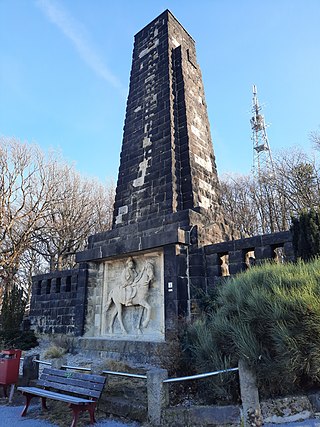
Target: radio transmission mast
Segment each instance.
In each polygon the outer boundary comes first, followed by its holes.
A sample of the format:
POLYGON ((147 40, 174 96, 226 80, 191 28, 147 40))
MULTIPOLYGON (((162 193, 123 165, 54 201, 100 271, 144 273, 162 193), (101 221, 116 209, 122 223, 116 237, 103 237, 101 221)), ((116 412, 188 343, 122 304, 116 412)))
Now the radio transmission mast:
POLYGON ((262 108, 259 104, 257 96, 257 88, 253 85, 252 115, 251 122, 253 146, 253 175, 260 204, 259 208, 260 224, 262 233, 278 231, 276 202, 277 198, 275 188, 275 172, 266 130, 266 126, 264 117, 261 113, 262 108))
POLYGON ((262 108, 259 104, 257 96, 257 88, 253 84, 252 116, 251 121, 252 134, 253 146, 253 172, 257 179, 261 182, 261 179, 272 178, 274 175, 274 170, 272 158, 270 149, 266 130, 266 126, 264 117, 261 113, 262 108))

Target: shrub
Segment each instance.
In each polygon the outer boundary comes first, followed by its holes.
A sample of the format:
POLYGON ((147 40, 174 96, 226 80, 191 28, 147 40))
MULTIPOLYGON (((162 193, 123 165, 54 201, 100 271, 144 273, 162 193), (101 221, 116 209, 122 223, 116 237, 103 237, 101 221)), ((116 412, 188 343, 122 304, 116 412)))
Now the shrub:
POLYGON ((39 344, 37 338, 34 333, 34 331, 25 331, 23 332, 19 330, 2 330, 0 333, 0 344, 2 349, 14 348, 24 350, 28 350, 35 347, 39 344))
MULTIPOLYGON (((233 278, 219 290, 215 309, 206 317, 198 320, 189 328, 187 344, 187 348, 198 371, 202 372, 237 366, 239 358, 244 358, 252 369, 257 373, 258 386, 262 395, 267 396, 287 393, 309 388, 320 383, 320 258, 309 263, 287 264, 283 265, 269 264, 253 268, 233 278)), ((221 379, 215 378, 212 384, 215 398, 235 399, 237 395, 237 382, 233 374, 222 374, 221 379)))
POLYGON ((293 245, 296 258, 300 258, 307 261, 316 256, 320 255, 320 211, 312 208, 309 211, 305 210, 300 213, 299 217, 292 217, 291 219, 292 221, 291 230, 293 237, 293 245))

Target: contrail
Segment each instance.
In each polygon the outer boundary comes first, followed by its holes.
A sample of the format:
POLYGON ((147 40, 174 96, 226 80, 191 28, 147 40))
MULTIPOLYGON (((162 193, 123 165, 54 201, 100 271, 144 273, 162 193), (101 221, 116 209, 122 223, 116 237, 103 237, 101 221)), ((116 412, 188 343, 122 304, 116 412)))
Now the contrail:
POLYGON ((94 48, 86 38, 86 32, 83 26, 78 22, 68 13, 66 9, 50 0, 37 0, 36 3, 51 22, 58 27, 65 36, 70 40, 82 59, 97 75, 101 77, 115 88, 121 91, 121 95, 126 94, 126 90, 117 77, 110 71, 94 48))

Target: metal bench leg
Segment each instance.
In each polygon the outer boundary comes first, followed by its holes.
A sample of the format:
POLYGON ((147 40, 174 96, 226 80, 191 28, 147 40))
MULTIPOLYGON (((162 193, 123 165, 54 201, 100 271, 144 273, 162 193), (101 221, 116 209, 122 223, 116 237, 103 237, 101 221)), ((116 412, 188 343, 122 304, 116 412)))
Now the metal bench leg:
POLYGON ((90 417, 90 424, 94 424, 96 422, 94 413, 95 411, 96 405, 95 401, 93 404, 88 405, 88 408, 87 409, 89 413, 90 417))
POLYGON ((77 421, 78 421, 79 413, 84 410, 78 405, 70 404, 69 403, 69 407, 72 409, 73 415, 73 419, 70 427, 76 427, 77 421))
POLYGON ((3 385, 3 393, 5 398, 9 397, 7 395, 7 385, 3 385))
POLYGON ((9 403, 12 403, 13 396, 14 392, 15 384, 11 384, 11 386, 9 396, 9 403))
POLYGON ((42 409, 44 410, 48 410, 48 408, 46 402, 46 397, 41 397, 42 409))
POLYGON ((26 415, 28 408, 30 404, 31 399, 35 396, 34 395, 26 393, 23 393, 23 394, 26 398, 26 403, 24 408, 21 414, 22 417, 26 415))

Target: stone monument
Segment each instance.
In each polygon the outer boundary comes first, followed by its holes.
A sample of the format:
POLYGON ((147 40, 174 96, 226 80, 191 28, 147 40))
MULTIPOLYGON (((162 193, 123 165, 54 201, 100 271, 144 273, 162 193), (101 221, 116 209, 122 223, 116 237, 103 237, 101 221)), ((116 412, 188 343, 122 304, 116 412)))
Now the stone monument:
MULTIPOLYGON (((219 201, 219 188, 210 132, 201 72, 196 57, 195 42, 170 12, 167 10, 136 34, 135 39, 119 172, 117 184, 112 231, 90 237, 88 250, 77 254, 77 262, 89 264, 87 315, 86 313, 84 337, 102 337, 107 339, 149 341, 165 341, 176 329, 179 316, 191 316, 192 283, 192 247, 197 249, 205 244, 229 240, 228 227, 224 222, 219 201)), ((198 286, 203 285, 197 272, 198 286)))
POLYGON ((79 336, 82 348, 112 357, 143 363, 157 362, 157 356, 176 337, 180 318, 191 319, 200 289, 206 290, 224 277, 232 275, 249 267, 248 258, 258 263, 266 259, 273 259, 276 250, 281 250, 288 261, 293 255, 290 231, 236 240, 222 213, 219 186, 210 132, 201 72, 197 61, 194 40, 167 9, 135 35, 130 83, 114 209, 112 230, 91 236, 86 250, 76 255, 77 265, 75 269, 34 276, 30 313, 31 326, 39 333, 65 333, 79 336))

